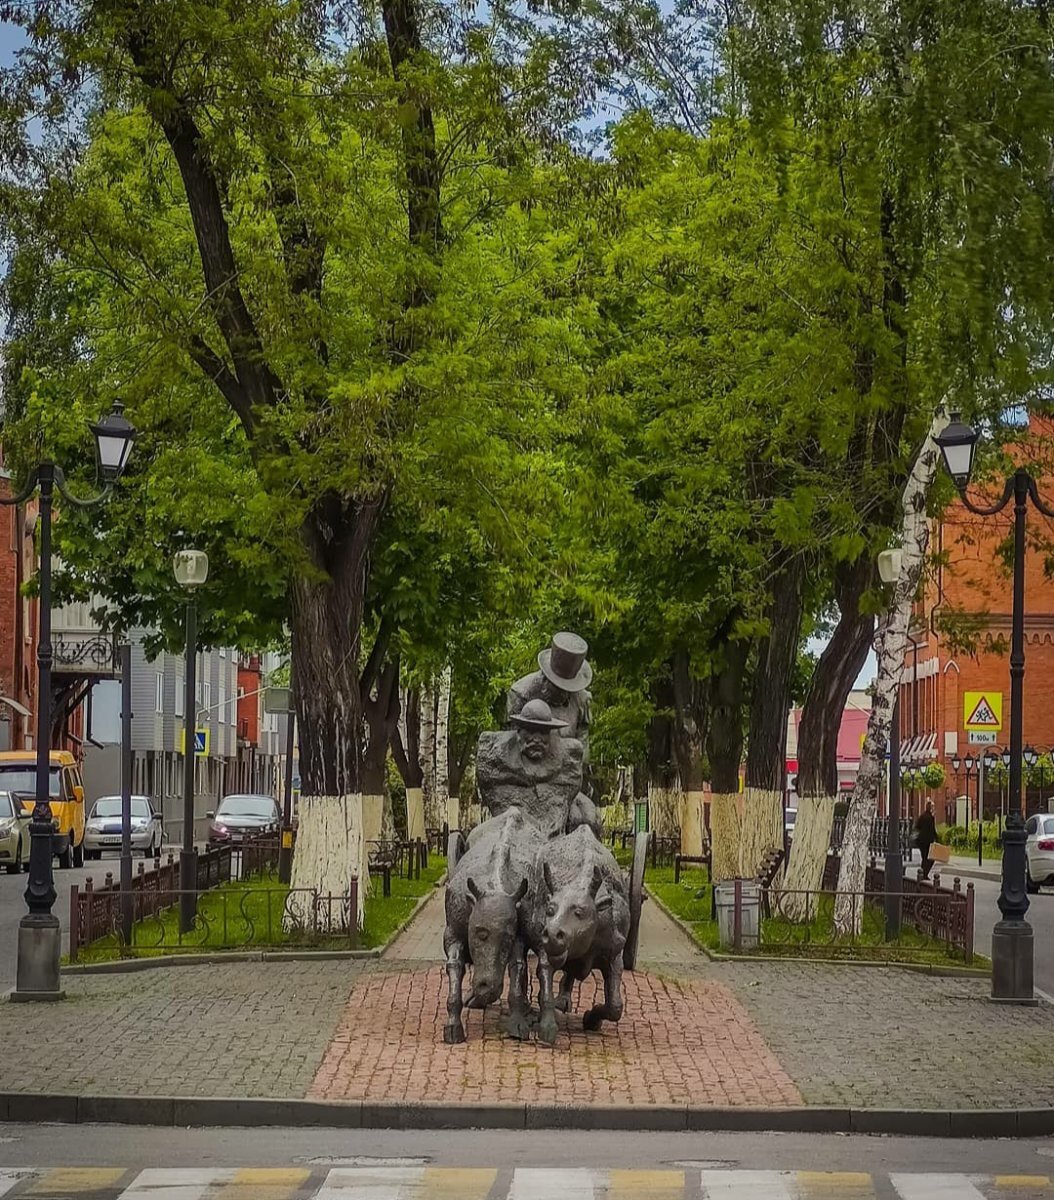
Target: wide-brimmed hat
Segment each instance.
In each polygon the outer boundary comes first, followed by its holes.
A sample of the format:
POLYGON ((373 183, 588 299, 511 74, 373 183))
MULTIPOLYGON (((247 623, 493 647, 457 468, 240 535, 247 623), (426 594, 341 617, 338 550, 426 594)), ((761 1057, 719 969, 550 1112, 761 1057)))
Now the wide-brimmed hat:
POLYGON ((546 702, 540 699, 534 699, 526 703, 520 712, 510 717, 511 723, 523 728, 548 731, 565 728, 568 723, 554 717, 550 707, 546 702))
POLYGON ((538 657, 539 667, 548 680, 565 692, 577 692, 588 688, 592 678, 592 668, 586 660, 588 646, 584 639, 570 632, 561 632, 554 635, 550 647, 540 653, 538 657))

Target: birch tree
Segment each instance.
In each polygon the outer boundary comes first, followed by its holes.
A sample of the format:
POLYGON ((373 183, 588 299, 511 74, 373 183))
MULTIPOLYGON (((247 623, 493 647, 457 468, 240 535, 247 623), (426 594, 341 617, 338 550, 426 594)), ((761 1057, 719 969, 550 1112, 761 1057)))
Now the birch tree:
POLYGON ((948 421, 944 406, 937 408, 902 495, 901 548, 901 567, 887 611, 882 615, 876 645, 878 669, 858 774, 846 820, 835 908, 835 927, 838 934, 860 933, 863 912, 863 893, 871 826, 877 807, 897 690, 900 684, 911 611, 925 569, 930 530, 927 496, 940 465, 941 455, 935 439, 948 421))

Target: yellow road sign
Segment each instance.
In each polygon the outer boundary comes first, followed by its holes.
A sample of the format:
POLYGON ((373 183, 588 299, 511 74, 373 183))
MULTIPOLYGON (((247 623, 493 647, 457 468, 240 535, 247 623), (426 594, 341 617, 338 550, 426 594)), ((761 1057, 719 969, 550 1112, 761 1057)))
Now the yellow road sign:
POLYGON ((1002 727, 1002 716, 1003 698, 1002 691, 969 691, 964 693, 964 727, 967 732, 999 732, 1002 727))
MULTIPOLYGON (((195 756, 208 756, 210 748, 210 731, 208 728, 195 730, 195 756)), ((185 730, 181 730, 180 739, 180 753, 185 754, 185 730)))

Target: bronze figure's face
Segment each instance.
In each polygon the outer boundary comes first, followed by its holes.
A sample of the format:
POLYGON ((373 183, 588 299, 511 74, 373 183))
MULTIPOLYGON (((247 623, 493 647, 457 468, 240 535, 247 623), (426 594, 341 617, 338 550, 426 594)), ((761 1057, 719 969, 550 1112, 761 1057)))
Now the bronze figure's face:
POLYGON ((519 727, 518 734, 521 750, 524 757, 534 762, 538 762, 545 758, 549 751, 550 732, 546 730, 539 730, 519 727))

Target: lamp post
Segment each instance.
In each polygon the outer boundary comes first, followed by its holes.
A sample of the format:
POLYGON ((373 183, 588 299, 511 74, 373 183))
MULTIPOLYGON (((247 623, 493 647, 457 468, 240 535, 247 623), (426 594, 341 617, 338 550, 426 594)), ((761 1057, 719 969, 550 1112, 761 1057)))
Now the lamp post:
POLYGON ((1025 917, 1029 904, 1026 888, 1025 839, 1022 785, 1023 721, 1025 550, 1025 518, 1029 498, 1042 514, 1054 518, 1054 510, 1042 503, 1034 480, 1026 469, 1019 467, 1006 482, 1002 498, 991 506, 976 505, 967 497, 978 433, 953 413, 951 422, 936 439, 945 467, 955 484, 964 507, 977 516, 995 515, 1014 500, 1014 542, 1010 676, 1010 700, 1008 814, 1003 837, 1002 876, 998 905, 1004 918, 995 925, 992 941, 992 999, 1001 1002, 1035 1004, 1033 982, 1034 959, 1033 932, 1025 917))
POLYGON ((189 933, 193 928, 196 915, 197 861, 194 832, 197 703, 195 682, 197 642, 197 614, 194 596, 196 589, 205 583, 208 577, 209 563, 207 555, 199 550, 184 550, 176 553, 173 560, 174 575, 178 584, 187 590, 185 659, 183 844, 180 853, 180 927, 183 934, 189 933))
MULTIPOLYGON (((887 941, 895 940, 899 936, 902 915, 903 861, 900 840, 901 805, 900 726, 900 664, 898 664, 898 678, 891 722, 889 745, 890 762, 887 807, 887 830, 885 865, 885 936, 887 941)), ((885 585, 894 585, 899 578, 902 561, 902 550, 890 549, 878 553, 879 576, 885 585)))
POLYGON ((111 412, 90 428, 95 440, 97 473, 104 486, 98 495, 82 500, 69 493, 62 468, 49 460, 34 468, 24 489, 17 496, 0 500, 1 505, 23 504, 39 487, 39 612, 35 803, 30 826, 31 845, 28 883, 24 894, 28 911, 20 922, 17 949, 16 986, 10 998, 17 1001, 62 999, 59 971, 61 936, 59 921, 51 912, 56 898, 52 865, 54 823, 50 806, 51 670, 53 655, 51 640, 51 523, 55 489, 69 504, 86 509, 107 497, 126 466, 136 431, 123 415, 123 404, 115 402, 111 412))

